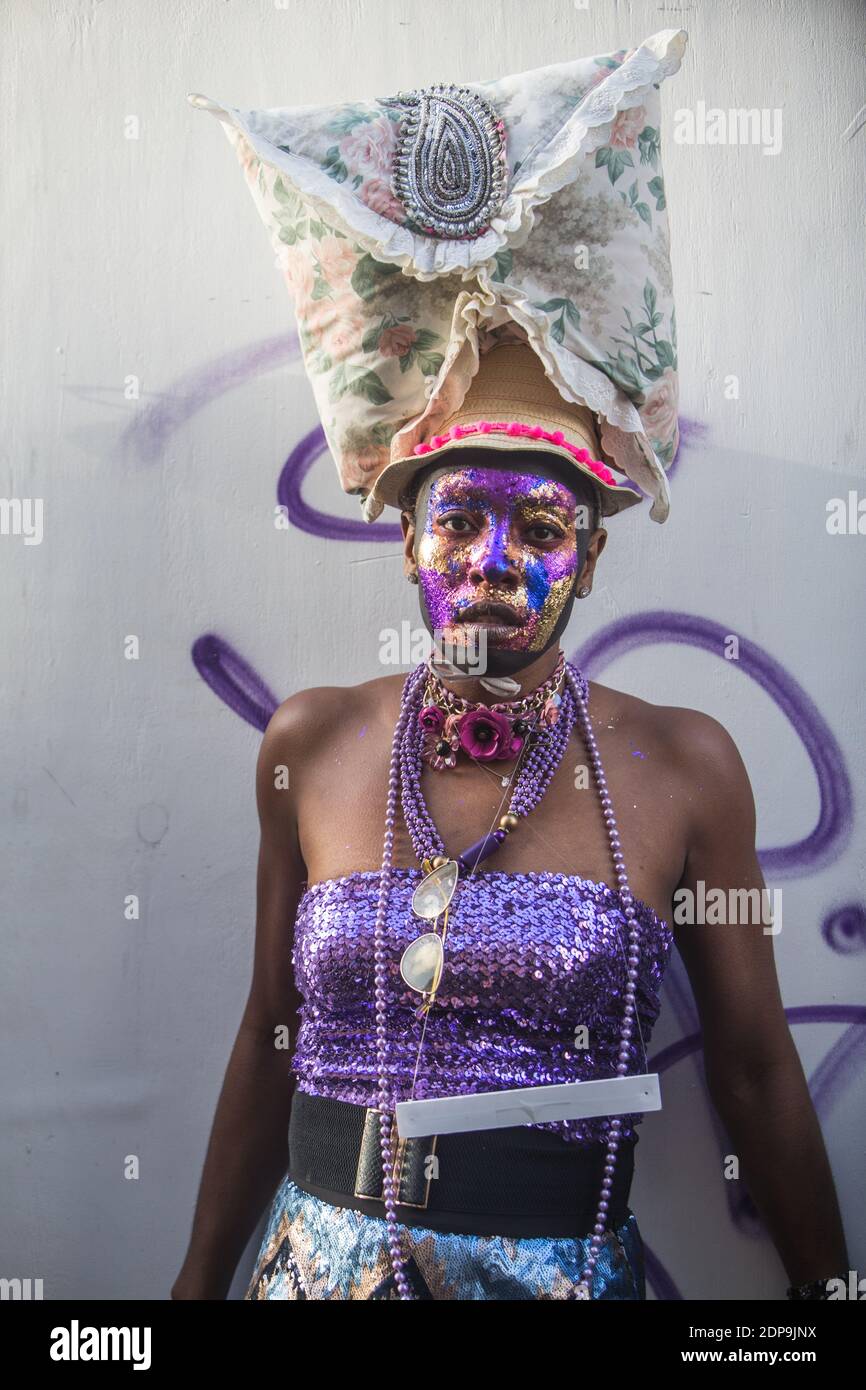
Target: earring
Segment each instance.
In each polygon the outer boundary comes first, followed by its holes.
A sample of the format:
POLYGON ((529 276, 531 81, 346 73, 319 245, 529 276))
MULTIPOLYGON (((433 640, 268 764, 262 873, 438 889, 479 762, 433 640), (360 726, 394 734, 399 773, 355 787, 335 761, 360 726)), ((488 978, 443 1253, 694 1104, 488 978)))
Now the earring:
POLYGON ((417 571, 410 571, 406 577, 408 582, 418 585, 419 581, 417 571))
POLYGON ((579 588, 578 593, 578 598, 586 598, 590 594, 591 590, 588 586, 584 585, 579 588))

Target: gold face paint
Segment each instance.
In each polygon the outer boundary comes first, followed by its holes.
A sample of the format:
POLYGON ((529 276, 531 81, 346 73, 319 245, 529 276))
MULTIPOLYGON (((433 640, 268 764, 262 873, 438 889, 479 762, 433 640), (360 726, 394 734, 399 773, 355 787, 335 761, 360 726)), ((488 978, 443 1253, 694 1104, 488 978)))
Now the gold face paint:
POLYGON ((484 627, 488 645, 502 651, 542 653, 565 625, 575 582, 583 564, 589 531, 577 531, 578 502, 574 492, 556 479, 533 472, 530 464, 517 471, 486 466, 451 469, 431 483, 423 529, 416 542, 419 582, 430 630, 441 633, 444 641, 460 645, 470 639, 470 627, 484 627), (503 610, 485 615, 473 611, 472 606, 481 603, 505 605, 503 610))

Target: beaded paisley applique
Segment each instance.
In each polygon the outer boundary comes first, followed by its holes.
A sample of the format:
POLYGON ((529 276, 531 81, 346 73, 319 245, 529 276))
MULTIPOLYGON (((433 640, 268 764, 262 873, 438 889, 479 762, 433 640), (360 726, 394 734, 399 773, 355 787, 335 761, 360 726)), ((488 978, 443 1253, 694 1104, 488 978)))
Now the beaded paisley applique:
POLYGON ((507 183, 504 124, 492 105, 471 89, 450 84, 441 84, 380 99, 382 105, 409 108, 401 127, 393 164, 391 190, 408 214, 424 232, 451 239, 473 237, 487 228, 490 218, 502 206, 507 183))

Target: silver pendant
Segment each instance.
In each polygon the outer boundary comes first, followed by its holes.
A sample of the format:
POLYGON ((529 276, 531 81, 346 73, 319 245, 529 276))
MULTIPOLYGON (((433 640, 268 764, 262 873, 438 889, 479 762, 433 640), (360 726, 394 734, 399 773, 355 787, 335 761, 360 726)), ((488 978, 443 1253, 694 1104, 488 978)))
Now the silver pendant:
POLYGON ((507 179, 504 126, 494 107, 476 92, 453 84, 441 84, 379 99, 381 105, 405 107, 408 111, 401 125, 392 173, 391 190, 410 216, 423 230, 449 239, 472 237, 487 225, 504 201, 507 179))

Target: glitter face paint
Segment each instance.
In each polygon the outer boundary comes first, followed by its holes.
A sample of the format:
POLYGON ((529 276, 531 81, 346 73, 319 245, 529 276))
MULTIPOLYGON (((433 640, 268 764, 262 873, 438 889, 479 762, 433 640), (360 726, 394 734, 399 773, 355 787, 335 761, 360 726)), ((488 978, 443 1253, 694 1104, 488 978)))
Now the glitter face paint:
POLYGON ((484 627, 488 650, 525 655, 532 660, 554 643, 566 625, 574 596, 575 580, 584 563, 591 530, 577 527, 579 499, 564 483, 524 466, 519 471, 489 466, 452 468, 431 483, 423 526, 415 545, 422 607, 429 630, 458 646, 472 640, 472 627, 484 627), (508 605, 513 621, 503 621, 504 616, 473 616, 466 611, 481 601, 508 605))

